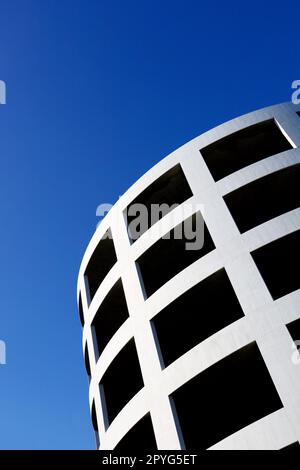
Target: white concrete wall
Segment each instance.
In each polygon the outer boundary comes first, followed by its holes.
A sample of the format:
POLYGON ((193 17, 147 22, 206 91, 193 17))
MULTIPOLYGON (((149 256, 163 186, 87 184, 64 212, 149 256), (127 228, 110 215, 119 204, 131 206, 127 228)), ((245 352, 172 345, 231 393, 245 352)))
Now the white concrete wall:
POLYGON ((253 250, 300 228, 300 208, 279 216, 241 235, 223 200, 224 195, 262 176, 300 162, 300 119, 296 113, 300 107, 287 103, 260 110, 228 122, 196 138, 165 158, 142 177, 122 196, 100 224, 90 242, 83 258, 78 279, 78 297, 81 291, 85 323, 83 330, 83 349, 87 343, 92 376, 89 393, 90 405, 95 401, 101 449, 113 449, 134 424, 150 410, 158 449, 180 449, 180 443, 168 397, 173 391, 211 365, 252 341, 256 341, 284 406, 278 411, 250 425, 216 444, 212 448, 255 449, 278 449, 296 441, 300 441, 300 366, 292 363, 292 341, 285 325, 300 317, 300 289, 273 302, 273 300, 250 254, 253 250), (193 191, 192 203, 205 205, 204 219, 215 244, 216 249, 189 266, 164 285, 145 301, 135 261, 153 243, 183 219, 183 212, 176 209, 152 227, 133 244, 129 243, 123 212, 131 201, 154 181, 179 162, 193 191), (161 370, 155 343, 150 325, 150 319, 182 293, 224 266, 244 312, 245 317, 218 332, 189 351, 165 369, 161 370), (215 141, 238 130, 273 117, 295 149, 262 160, 215 182, 199 152, 202 148, 215 141), (145 386, 119 413, 107 430, 105 428, 98 383, 112 361, 127 342, 134 336, 145 386), (121 276, 130 316, 113 337, 96 364, 91 329, 91 324, 102 300, 121 276), (86 285, 84 274, 88 261, 107 228, 111 228, 118 260, 100 286, 89 307, 86 298, 86 285))

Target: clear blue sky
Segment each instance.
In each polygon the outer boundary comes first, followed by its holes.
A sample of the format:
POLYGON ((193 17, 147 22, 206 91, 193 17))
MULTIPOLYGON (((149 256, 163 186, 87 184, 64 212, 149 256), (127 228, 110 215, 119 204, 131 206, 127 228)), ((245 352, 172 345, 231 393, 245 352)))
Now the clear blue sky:
POLYGON ((0 449, 95 448, 89 417, 88 389, 81 348, 81 330, 76 308, 76 280, 81 257, 97 223, 95 212, 97 205, 104 202, 112 203, 142 174, 165 155, 209 128, 246 112, 291 99, 291 81, 300 79, 299 56, 299 7, 296 3, 259 1, 243 2, 158 1, 50 0, 0 0, 0 79, 7 82, 7 105, 0 107, 0 196, 1 212, 0 251, 1 255, 0 338, 7 342, 7 365, 0 367, 0 449))

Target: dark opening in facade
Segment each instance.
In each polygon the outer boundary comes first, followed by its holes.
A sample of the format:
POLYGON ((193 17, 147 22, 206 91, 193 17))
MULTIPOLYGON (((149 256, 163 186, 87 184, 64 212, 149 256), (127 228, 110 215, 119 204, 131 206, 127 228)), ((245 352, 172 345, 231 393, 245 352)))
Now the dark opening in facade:
POLYGON ((200 282, 176 299, 164 309, 156 315, 152 321, 154 326, 159 343, 160 349, 165 367, 171 363, 199 343, 223 328, 244 316, 243 312, 224 268, 217 272, 200 282))
POLYGON ((129 431, 117 445, 114 450, 121 452, 136 452, 140 453, 145 452, 152 452, 158 449, 157 448, 151 417, 149 412, 129 430, 129 431))
POLYGON ((300 164, 297 164, 266 176, 250 183, 224 196, 225 201, 241 233, 242 233, 256 226, 291 210, 298 208, 300 204, 300 193, 299 189, 300 173, 300 164))
POLYGON ((97 361, 99 356, 102 352, 110 340, 123 323, 125 322, 129 315, 122 282, 120 278, 108 293, 98 309, 92 324, 95 334, 93 335, 97 343, 94 347, 97 355, 96 360, 97 361))
POLYGON ((200 151, 215 181, 217 181, 249 165, 257 162, 263 159, 293 148, 285 137, 277 125, 274 118, 251 126, 236 132, 218 141, 213 143, 202 149, 200 151))
POLYGON ((84 357, 85 361, 85 365, 86 369, 89 379, 91 378, 91 374, 90 363, 89 359, 88 348, 86 344, 85 349, 84 357))
POLYGON ((97 418, 95 406, 95 404, 93 400, 91 412, 91 416, 92 420, 93 428, 95 432, 96 446, 98 450, 100 444, 99 437, 98 429, 97 418))
POLYGON ((300 318, 286 325, 287 328, 293 340, 298 348, 300 347, 300 318))
POLYGON ((300 230, 297 230, 266 245, 252 252, 251 254, 274 300, 292 292, 300 287, 300 230))
POLYGON ((202 215, 198 212, 170 231, 167 235, 160 239, 147 250, 137 261, 142 277, 147 297, 151 295, 174 276, 191 264, 211 251, 216 248, 203 220, 202 215), (190 235, 186 236, 192 226, 195 233, 195 246, 198 249, 188 249, 190 235))
POLYGON ((253 342, 228 356, 207 369, 185 384, 172 394, 184 439, 186 449, 204 450, 208 448, 230 435, 275 411, 282 408, 282 404, 260 352, 257 344, 253 342))
POLYGON ((295 450, 299 451, 300 449, 300 445, 298 441, 297 441, 293 443, 288 445, 281 449, 279 450, 295 450))
POLYGON ((91 302, 98 288, 103 280, 117 260, 115 249, 110 230, 108 230, 104 236, 100 241, 94 252, 91 257, 86 269, 85 274, 87 278, 90 296, 91 302))
POLYGON ((92 419, 93 429, 96 431, 98 431, 97 419, 96 414, 95 404, 93 401, 92 406, 91 415, 92 419))
POLYGON ((104 400, 103 406, 107 413, 107 426, 110 425, 113 420, 121 410, 144 385, 139 363, 134 339, 131 339, 124 347, 112 362, 103 376, 100 384, 101 394, 101 399, 104 400))
POLYGON ((78 308, 80 321, 82 326, 84 325, 84 319, 82 303, 81 293, 80 292, 79 297, 78 308))
POLYGON ((127 218, 129 235, 132 241, 134 241, 138 238, 157 221, 172 210, 174 206, 182 203, 192 196, 192 192, 180 164, 178 164, 166 172, 141 193, 136 198, 127 208, 127 218), (138 224, 137 218, 140 213, 136 204, 144 206, 147 210, 147 215, 144 224, 138 224), (161 206, 160 210, 158 210, 158 206, 161 206), (156 209, 152 206, 156 205, 156 209), (133 222, 136 218, 136 223, 133 222))

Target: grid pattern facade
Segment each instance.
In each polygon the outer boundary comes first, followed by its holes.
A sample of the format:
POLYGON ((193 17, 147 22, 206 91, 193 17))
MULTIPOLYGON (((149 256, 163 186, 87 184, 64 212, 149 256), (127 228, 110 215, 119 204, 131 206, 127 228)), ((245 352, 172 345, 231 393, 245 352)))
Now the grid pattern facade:
POLYGON ((300 316, 300 211, 299 207, 300 131, 299 106, 286 103, 257 111, 235 119, 201 135, 169 155, 138 180, 118 201, 99 225, 86 250, 79 272, 77 295, 81 322, 83 326, 83 349, 89 381, 89 398, 92 420, 99 450, 122 449, 281 449, 300 442, 300 366, 297 354, 297 327, 300 316), (179 201, 180 205, 165 215, 133 242, 130 238, 125 212, 132 203, 139 200, 148 203, 179 201), (161 243, 161 237, 195 215, 195 207, 202 207, 205 226, 205 246, 198 252, 185 252, 171 240, 161 243))

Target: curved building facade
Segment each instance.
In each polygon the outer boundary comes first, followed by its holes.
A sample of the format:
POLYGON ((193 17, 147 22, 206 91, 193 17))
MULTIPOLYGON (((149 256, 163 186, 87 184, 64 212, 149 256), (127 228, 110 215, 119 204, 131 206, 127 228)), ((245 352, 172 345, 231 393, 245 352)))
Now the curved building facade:
POLYGON ((92 420, 99 450, 118 449, 136 451, 191 449, 281 449, 300 444, 300 362, 298 349, 300 341, 300 107, 288 103, 262 109, 226 123, 194 139, 165 158, 142 177, 121 197, 100 223, 85 252, 78 277, 78 303, 83 332, 83 348, 86 367, 90 382, 89 397, 92 420), (136 221, 141 208, 147 208, 147 216, 136 221))

